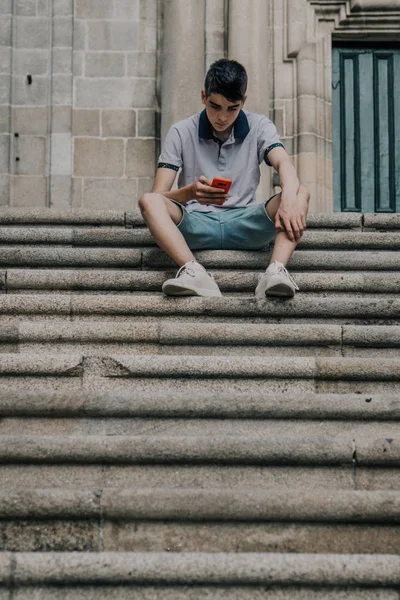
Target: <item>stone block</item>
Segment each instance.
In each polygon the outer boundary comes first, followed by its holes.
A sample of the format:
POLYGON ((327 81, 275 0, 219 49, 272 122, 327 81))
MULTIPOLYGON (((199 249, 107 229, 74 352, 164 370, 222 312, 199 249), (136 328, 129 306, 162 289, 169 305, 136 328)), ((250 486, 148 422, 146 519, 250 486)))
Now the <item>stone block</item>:
POLYGON ((86 19, 104 19, 111 18, 113 13, 113 2, 110 0, 97 0, 94 2, 91 0, 76 0, 76 17, 86 19))
POLYGON ((73 42, 73 22, 72 17, 53 17, 53 47, 71 47, 73 42))
POLYGON ((0 105, 0 133, 10 133, 10 106, 8 105, 0 105))
POLYGON ((155 90, 155 80, 144 80, 109 78, 75 78, 76 107, 90 108, 122 109, 127 108, 131 110, 132 106, 148 108, 154 106, 155 90))
POLYGON ((132 110, 103 110, 101 115, 102 127, 102 137, 136 137, 136 111, 132 110))
POLYGON ((72 191, 71 204, 72 208, 82 208, 83 188, 83 178, 76 178, 72 177, 72 191))
POLYGON ((138 186, 137 179, 85 179, 83 189, 83 197, 82 204, 85 208, 92 209, 108 209, 112 206, 115 210, 131 210, 136 206, 138 199, 138 186))
POLYGON ((50 182, 50 208, 67 209, 71 208, 72 200, 72 181, 70 176, 56 175, 52 175, 50 182))
POLYGON ((37 15, 40 16, 49 16, 49 18, 51 14, 50 11, 50 4, 51 0, 37 0, 37 15))
POLYGON ((104 140, 89 138, 75 138, 74 161, 74 175, 101 177, 122 177, 124 169, 124 147, 123 140, 104 140))
POLYGON ((10 92, 11 94, 10 79, 11 81, 10 75, 0 75, 0 104, 10 104, 10 92))
POLYGON ((150 51, 156 52, 157 46, 157 28, 154 26, 144 26, 146 27, 141 27, 140 32, 140 45, 139 50, 143 52, 152 52, 150 51))
POLYGON ((19 48, 48 49, 50 41, 50 35, 51 25, 48 19, 40 17, 35 18, 25 17, 16 17, 16 40, 15 45, 19 48))
POLYGON ((56 16, 69 16, 73 14, 73 0, 53 0, 53 14, 56 16))
POLYGON ((156 77, 156 56, 155 52, 134 52, 127 55, 127 62, 128 76, 141 77, 156 77))
POLYGON ((3 74, 10 74, 11 70, 11 48, 9 47, 0 47, 0 73, 3 74))
POLYGON ((82 77, 84 73, 84 61, 85 53, 82 51, 74 51, 73 54, 73 75, 76 77, 82 77))
POLYGON ((49 63, 49 54, 48 50, 34 50, 14 49, 14 74, 26 76, 27 74, 36 75, 45 75, 48 73, 49 63))
POLYGON ((6 46, 10 47, 12 44, 12 23, 11 16, 2 16, 0 19, 0 46, 6 46))
POLYGON ((15 155, 20 156, 20 161, 15 163, 15 173, 21 175, 40 175, 45 173, 47 144, 45 137, 29 135, 23 135, 18 138, 18 141, 15 145, 15 155))
POLYGON ((128 141, 126 155, 126 172, 127 176, 144 177, 149 177, 154 176, 156 167, 155 142, 154 140, 146 140, 130 139, 128 141))
POLYGON ((1 14, 11 14, 13 11, 12 0, 0 0, 0 10, 1 14))
POLYGON ((86 20, 78 19, 75 18, 74 22, 73 33, 73 46, 74 50, 85 50, 86 46, 87 32, 87 25, 86 20))
POLYGON ((10 203, 10 176, 8 175, 1 175, 0 178, 0 205, 3 206, 8 206, 10 203))
POLYGON ((154 110, 138 110, 138 137, 156 137, 156 114, 154 110))
POLYGON ((52 57, 52 70, 53 74, 70 74, 72 71, 72 53, 70 48, 53 48, 52 57))
POLYGON ((157 19, 157 0, 140 0, 140 21, 148 21, 155 24, 157 19))
POLYGON ((100 110, 90 109, 74 109, 72 113, 72 130, 74 136, 100 136, 100 110))
POLYGON ((88 77, 115 77, 124 76, 125 72, 125 57, 123 53, 105 52, 101 52, 89 53, 91 52, 85 54, 85 75, 88 77))
POLYGON ((36 0, 15 0, 16 6, 15 8, 17 17, 18 16, 36 16, 36 0))
MULTIPOLYGON (((28 85, 25 77, 14 77, 14 104, 21 106, 47 106, 48 102, 48 77, 37 76, 33 77, 33 81, 31 85, 28 85)), ((0 91, 3 87, 0 76, 0 91)))
POLYGON ((139 50, 139 24, 134 22, 114 21, 88 21, 88 45, 90 50, 117 51, 135 51, 139 50))
POLYGON ((72 79, 71 75, 53 75, 52 80, 52 101, 54 105, 72 105, 72 79))
POLYGON ((140 13, 140 0, 115 0, 114 5, 114 9, 113 18, 121 20, 131 20, 138 21, 141 16, 140 13))
POLYGON ((65 134, 67 133, 71 133, 72 125, 72 110, 71 106, 52 106, 52 133, 61 133, 65 134))
POLYGON ((9 173, 10 148, 10 136, 6 134, 2 134, 0 137, 0 173, 9 173))
POLYGON ((23 520, 9 521, 4 522, 2 528, 3 541, 1 551, 5 550, 17 552, 35 552, 42 551, 46 552, 69 551, 98 551, 98 542, 99 528, 98 521, 87 521, 71 520, 63 521, 46 519, 46 521, 23 520))
POLYGON ((138 199, 139 199, 146 193, 147 193, 151 192, 154 180, 154 178, 153 177, 147 178, 142 178, 142 177, 138 179, 138 199))
POLYGON ((68 134, 51 134, 51 174, 60 175, 71 175, 72 171, 72 135, 67 133, 68 134))
POLYGON ((19 207, 45 207, 47 194, 46 185, 46 178, 43 176, 32 177, 20 176, 14 176, 11 181, 12 191, 12 206, 19 207))
POLYGON ((42 107, 26 107, 22 107, 13 107, 12 112, 12 116, 14 128, 14 132, 18 132, 20 134, 43 135, 47 135, 48 129, 48 108, 42 107))

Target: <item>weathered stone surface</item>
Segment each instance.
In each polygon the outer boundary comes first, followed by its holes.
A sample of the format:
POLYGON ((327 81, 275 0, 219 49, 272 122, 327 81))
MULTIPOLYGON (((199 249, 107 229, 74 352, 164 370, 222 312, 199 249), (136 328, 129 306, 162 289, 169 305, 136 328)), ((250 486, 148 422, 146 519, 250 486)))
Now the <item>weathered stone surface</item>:
POLYGON ((76 98, 75 107, 82 108, 127 109, 132 109, 132 105, 138 108, 146 108, 153 107, 155 94, 155 79, 146 79, 124 78, 89 78, 75 77, 76 98))
MULTIPOLYGON (((328 271, 334 270, 347 271, 353 270, 398 271, 400 267, 400 253, 386 251, 378 253, 365 251, 361 252, 353 251, 342 252, 338 251, 303 251, 295 252, 289 263, 289 269, 306 269, 328 271)), ((195 255, 198 261, 208 268, 238 269, 242 268, 265 269, 268 264, 270 256, 270 252, 252 251, 243 252, 239 251, 229 251, 213 250, 211 251, 196 251, 195 255)), ((145 267, 159 267, 174 266, 173 261, 159 249, 144 251, 145 267)))
POLYGON ((74 165, 74 175, 105 177, 109 176, 122 177, 124 169, 124 150, 122 140, 103 140, 91 138, 75 138, 74 165))
POLYGON ((390 437, 379 439, 361 439, 356 441, 356 458, 357 464, 364 465, 386 464, 387 466, 400 464, 400 444, 399 439, 394 439, 390 437))
POLYGON ((343 326, 343 340, 344 344, 359 346, 366 346, 370 348, 383 347, 381 348, 400 347, 400 326, 393 326, 387 327, 383 326, 377 327, 369 327, 343 326))
POLYGON ((86 209, 93 209, 96 211, 102 208, 109 207, 111 198, 114 207, 120 211, 129 210, 136 204, 137 198, 138 180, 135 178, 124 179, 114 178, 102 179, 104 178, 85 178, 83 189, 83 202, 86 209))
MULTIPOLYGON (((331 587, 286 586, 282 587, 273 586, 263 587, 253 585, 249 587, 239 586, 203 586, 142 586, 106 586, 101 591, 97 587, 87 586, 82 587, 76 586, 50 587, 26 587, 13 590, 14 600, 74 600, 78 597, 83 600, 97 600, 103 596, 109 600, 139 600, 204 600, 225 600, 229 594, 230 600, 346 600, 350 597, 354 600, 398 600, 398 594, 394 589, 331 587)), ((4 598, 0 596, 1 600, 9 600, 8 596, 4 598)))
POLYGON ((139 51, 139 27, 137 23, 128 21, 103 21, 98 20, 88 22, 88 40, 89 50, 118 51, 139 51))
POLYGON ((72 129, 73 135, 78 136, 86 137, 87 136, 100 136, 100 111, 92 109, 74 109, 72 113, 72 129))
POLYGON ((395 381, 400 379, 400 365, 398 359, 368 359, 350 358, 330 358, 329 359, 319 358, 316 361, 316 377, 323 379, 353 379, 365 381, 372 380, 391 380, 395 381))
MULTIPOLYGON (((150 392, 140 394, 133 392, 94 392, 86 391, 84 396, 79 392, 26 391, 0 390, 0 415, 5 416, 68 416, 157 417, 169 416, 180 417, 214 417, 261 418, 298 418, 316 420, 339 419, 343 425, 343 420, 373 421, 374 425, 379 421, 389 422, 398 419, 400 409, 397 396, 386 394, 319 394, 287 393, 283 396, 263 393, 257 395, 233 391, 216 396, 205 392, 192 395, 188 404, 186 394, 175 390, 173 394, 150 392)), ((9 325, 7 330, 14 341, 18 333, 17 325, 9 325)), ((37 329, 36 325, 23 322, 20 326, 20 332, 27 331, 28 325, 37 329)), ((156 325, 147 324, 142 326, 152 328, 156 325)), ((53 328, 59 327, 59 322, 53 328)))
POLYGON ((112 16, 113 11, 113 7, 112 3, 107 0, 97 0, 94 4, 89 0, 76 0, 76 15, 78 18, 89 19, 99 19, 108 18, 112 16))
POLYGON ((83 357, 71 354, 59 356, 54 356, 50 355, 46 356, 29 355, 27 354, 23 355, 7 354, 4 353, 0 355, 0 373, 3 375, 34 375, 38 376, 53 375, 73 377, 80 377, 83 373, 83 357))
POLYGON ((104 225, 124 225, 124 212, 109 210, 100 210, 96 211, 83 209, 77 210, 65 210, 63 211, 51 209, 9 208, 2 208, 0 211, 0 224, 52 224, 56 225, 63 224, 81 224, 104 225))
POLYGON ((144 523, 139 521, 134 523, 105 523, 104 534, 104 551, 140 551, 197 552, 304 552, 338 554, 345 553, 354 554, 397 554, 400 532, 400 528, 383 526, 325 524, 307 523, 232 523, 205 522, 198 524, 189 522, 183 523, 144 523))
POLYGON ((126 137, 128 138, 136 136, 136 111, 132 110, 102 110, 102 137, 126 137))
POLYGON ((129 139, 127 144, 126 169, 127 176, 144 177, 154 175, 156 158, 155 151, 155 141, 152 139, 147 140, 129 139))
POLYGON ((125 70, 125 59, 124 54, 120 53, 106 52, 88 52, 85 56, 85 73, 86 77, 120 77, 124 76, 125 70))
MULTIPOLYGON (((5 436, 0 436, 0 456, 2 461, 8 463, 22 462, 35 463, 64 463, 161 464, 208 464, 228 463, 233 464, 291 465, 295 464, 314 465, 336 465, 351 464, 353 451, 351 439, 322 436, 313 438, 297 436, 233 436, 225 435, 203 436, 68 436, 5 436)), ((3 366, 3 358, 0 354, 0 366, 3 366)), ((385 458, 380 458, 380 463, 385 464, 385 458)), ((47 372, 52 372, 49 366, 47 372)))
POLYGON ((73 239, 73 230, 65 228, 25 228, 9 226, 3 226, 0 232, 0 243, 5 244, 33 244, 38 243, 45 244, 71 244, 73 239))
POLYGON ((44 554, 40 553, 15 554, 14 582, 18 584, 37 583, 68 583, 88 582, 103 583, 143 582, 218 583, 252 583, 329 584, 398 585, 400 578, 400 557, 387 555, 329 555, 301 554, 214 554, 182 553, 178 554, 156 553, 103 553, 99 554, 63 553, 44 554))
POLYGON ((47 518, 55 517, 60 518, 94 518, 100 516, 100 492, 96 491, 72 490, 68 489, 32 489, 24 491, 0 490, 0 514, 2 518, 12 519, 47 518))
POLYGON ((13 176, 11 184, 13 188, 12 194, 13 204, 14 207, 45 207, 46 203, 47 190, 46 189, 46 178, 43 176, 13 176))
POLYGON ((72 552, 76 551, 93 552, 98 551, 99 525, 98 521, 87 520, 83 522, 75 519, 69 520, 56 521, 49 519, 45 521, 36 521, 30 517, 29 520, 3 521, 0 525, 2 536, 0 547, 2 551, 27 552, 72 552))
POLYGON ((365 228, 368 228, 380 230, 400 230, 400 216, 397 214, 392 214, 367 214, 363 216, 363 223, 365 228))
POLYGON ((141 254, 139 250, 122 249, 120 250, 114 249, 88 248, 82 249, 64 247, 56 248, 38 248, 26 246, 22 249, 10 247, 3 247, 0 262, 1 265, 7 264, 17 266, 26 266, 30 265, 34 266, 86 266, 90 264, 94 266, 115 266, 136 267, 140 266, 141 260, 141 254))

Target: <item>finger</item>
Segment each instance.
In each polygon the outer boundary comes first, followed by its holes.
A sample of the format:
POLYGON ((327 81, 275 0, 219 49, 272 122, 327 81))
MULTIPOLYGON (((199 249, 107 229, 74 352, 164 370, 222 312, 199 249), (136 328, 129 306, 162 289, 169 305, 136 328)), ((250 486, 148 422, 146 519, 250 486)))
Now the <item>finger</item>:
POLYGON ((299 230, 300 238, 303 235, 304 231, 304 226, 303 221, 301 217, 302 216, 300 216, 297 221, 298 228, 299 230))
POLYGON ((301 216, 302 226, 303 224, 303 230, 307 229, 306 228, 306 217, 304 213, 301 216))
POLYGON ((290 219, 286 219, 284 222, 285 228, 287 235, 291 241, 294 241, 294 236, 291 224, 290 219))
POLYGON ((211 181, 208 179, 203 175, 202 175, 198 178, 198 182, 199 181, 204 184, 206 185, 210 185, 211 181))
POLYGON ((278 212, 275 217, 275 228, 278 229, 282 230, 285 228, 282 225, 281 220, 278 212))

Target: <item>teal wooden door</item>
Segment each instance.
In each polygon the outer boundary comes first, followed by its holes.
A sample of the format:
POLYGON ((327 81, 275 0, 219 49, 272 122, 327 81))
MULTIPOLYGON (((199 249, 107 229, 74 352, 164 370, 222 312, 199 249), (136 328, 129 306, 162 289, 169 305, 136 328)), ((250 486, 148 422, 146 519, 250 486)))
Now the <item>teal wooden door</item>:
POLYGON ((335 47, 333 51, 333 66, 332 88, 334 210, 348 212, 400 212, 400 50, 387 48, 335 47))

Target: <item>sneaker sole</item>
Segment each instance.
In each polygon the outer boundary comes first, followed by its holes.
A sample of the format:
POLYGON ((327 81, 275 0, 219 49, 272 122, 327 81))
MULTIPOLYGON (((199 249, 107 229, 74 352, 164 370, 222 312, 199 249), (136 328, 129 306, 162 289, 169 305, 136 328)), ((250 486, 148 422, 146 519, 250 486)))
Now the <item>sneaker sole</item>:
POLYGON ((170 284, 162 288, 163 293, 168 296, 189 296, 212 297, 223 297, 220 291, 205 289, 193 289, 186 287, 184 288, 170 284))
POLYGON ((284 284, 277 284, 274 286, 272 286, 265 291, 265 296, 269 296, 290 297, 294 297, 295 293, 295 291, 290 287, 284 284))

